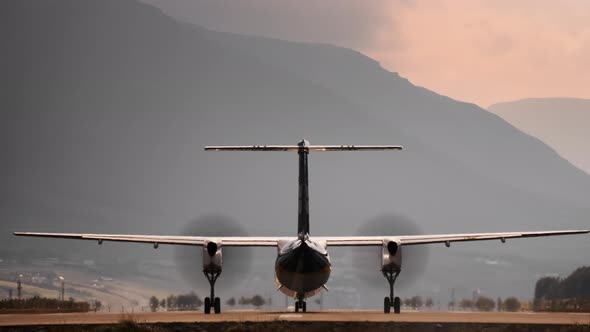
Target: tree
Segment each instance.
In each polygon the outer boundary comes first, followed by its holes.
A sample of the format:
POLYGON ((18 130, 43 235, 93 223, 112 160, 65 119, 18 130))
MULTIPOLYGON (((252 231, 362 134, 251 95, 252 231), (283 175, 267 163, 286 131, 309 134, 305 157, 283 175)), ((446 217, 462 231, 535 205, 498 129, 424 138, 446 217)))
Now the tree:
POLYGON ((432 298, 430 297, 429 296, 426 300, 425 305, 428 308, 426 309, 431 309, 433 307, 434 303, 432 298))
POLYGON ((236 301, 234 297, 230 297, 232 298, 229 298, 226 302, 227 305, 232 307, 236 305, 236 301))
POLYGON ((459 307, 463 310, 472 310, 474 307, 474 302, 470 299, 462 299, 459 304, 459 307))
POLYGON ((495 306, 495 302, 490 298, 484 296, 480 296, 477 300, 475 304, 475 307, 480 311, 491 311, 493 310, 495 306))
POLYGON ((176 308, 177 304, 177 297, 173 295, 169 295, 166 300, 167 308, 169 310, 173 310, 171 309, 176 308))
POLYGON ((160 307, 162 308, 166 308, 166 299, 164 298, 160 300, 160 307))
POLYGON ((258 308, 259 308, 265 304, 266 302, 263 297, 259 295, 254 295, 251 300, 251 304, 258 308))
POLYGON ((247 298, 246 298, 242 296, 239 300, 238 303, 238 304, 242 306, 246 305, 250 305, 251 303, 251 299, 247 298))
POLYGON ((455 310, 455 305, 457 304, 453 301, 449 301, 447 305, 448 309, 451 310, 455 310))
POLYGON ((158 298, 154 296, 152 296, 149 301, 149 305, 152 312, 158 311, 157 310, 160 304, 158 298))
POLYGON ((568 309, 566 310, 586 311, 590 310, 590 274, 590 267, 581 267, 572 272, 567 278, 563 279, 555 277, 544 277, 539 279, 535 286, 535 293, 534 306, 535 310, 550 310, 554 311, 568 309))
POLYGON ((192 293, 181 295, 179 295, 176 300, 177 307, 182 310, 191 309, 193 310, 198 308, 203 305, 203 302, 200 297, 193 292, 190 292, 192 293))
POLYGON ((415 309, 417 309, 423 306, 423 300, 421 296, 415 296, 411 298, 411 306, 415 309))
POLYGON ((94 310, 96 311, 100 311, 102 307, 102 303, 98 300, 94 300, 94 310))
POLYGON ((192 291, 189 295, 191 300, 191 304, 193 307, 194 308, 198 308, 202 306, 203 304, 203 300, 197 295, 193 292, 192 291))
POLYGON ((403 304, 407 307, 411 307, 412 303, 412 299, 410 298, 407 298, 403 299, 403 304))
POLYGON ((543 277, 536 282, 535 289, 535 299, 539 299, 554 300, 560 298, 561 294, 560 279, 556 277, 543 277))
POLYGON ((519 300, 517 298, 513 297, 508 297, 504 302, 504 306, 506 311, 512 312, 516 312, 520 310, 521 306, 521 304, 519 300))
POLYGON ((562 297, 567 299, 582 298, 590 298, 590 267, 580 267, 573 272, 566 278, 563 281, 562 279, 561 288, 562 297))

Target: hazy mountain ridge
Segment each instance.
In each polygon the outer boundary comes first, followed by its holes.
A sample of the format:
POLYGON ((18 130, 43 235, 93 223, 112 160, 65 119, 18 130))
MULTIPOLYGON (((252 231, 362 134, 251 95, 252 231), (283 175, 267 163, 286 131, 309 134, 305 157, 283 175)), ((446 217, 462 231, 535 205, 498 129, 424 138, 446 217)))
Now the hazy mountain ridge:
POLYGON ((510 102, 498 103, 488 107, 489 111, 500 116, 516 127, 543 141, 555 149, 557 153, 590 175, 590 162, 589 151, 586 144, 590 139, 588 128, 590 121, 590 100, 575 98, 531 98, 510 102))
MULTIPOLYGON (((152 7, 126 0, 84 1, 43 1, 20 0, 1 3, 0 29, 2 49, 10 51, 1 58, 5 96, 1 100, 0 138, 9 144, 1 167, 0 216, 3 230, 89 231, 177 234, 187 221, 206 213, 225 213, 238 219, 256 235, 295 233, 296 195, 296 156, 281 154, 212 154, 201 151, 205 144, 292 144, 303 136, 318 144, 403 144, 407 150, 396 154, 314 154, 310 160, 312 234, 351 234, 366 218, 385 213, 399 213, 415 220, 427 232, 496 231, 587 226, 588 209, 584 201, 590 192, 590 178, 570 165, 544 145, 474 105, 458 102, 416 86, 356 52, 326 45, 303 44, 214 32, 177 22, 152 7)), ((550 259, 552 264, 532 267, 540 272, 567 269, 575 257, 560 257, 588 248, 587 241, 566 239, 515 241, 492 254, 518 253, 523 260, 550 259)), ((158 255, 142 246, 121 253, 109 245, 99 250, 87 244, 14 238, 5 232, 1 239, 12 247, 40 245, 53 253, 149 258, 158 255)), ((454 281, 453 271, 441 272, 440 268, 460 262, 483 283, 499 287, 488 269, 470 265, 468 259, 497 248, 496 244, 463 246, 465 252, 456 261, 454 251, 436 252, 429 278, 446 282, 454 281)), ((524 266, 508 266, 522 283, 530 277, 524 266)))
MULTIPOLYGON (((211 32, 218 35, 217 39, 241 51, 255 56, 279 68, 285 68, 295 75, 317 82, 356 103, 363 109, 387 121, 398 130, 410 131, 415 138, 426 137, 427 145, 475 169, 490 167, 505 167, 502 160, 488 159, 489 147, 496 148, 500 144, 504 153, 512 152, 511 169, 514 177, 507 182, 513 185, 524 180, 525 184, 520 189, 530 190, 533 186, 539 192, 549 193, 543 189, 562 183, 547 186, 536 186, 542 180, 546 181, 551 169, 561 163, 559 159, 554 159, 554 164, 546 167, 547 162, 535 166, 535 174, 531 174, 531 167, 536 161, 529 158, 519 158, 516 151, 536 149, 538 154, 552 153, 546 147, 514 130, 510 125, 472 104, 460 103, 423 88, 414 86, 406 79, 385 70, 375 61, 357 52, 332 46, 289 42, 263 38, 211 32), (453 132, 443 129, 454 126, 453 132), (471 158, 464 158, 467 152, 471 158)), ((571 189, 577 185, 577 180, 572 178, 569 183, 571 189)), ((581 176, 584 186, 589 186, 586 178, 581 176)), ((503 176, 493 178, 497 181, 507 180, 503 176)))

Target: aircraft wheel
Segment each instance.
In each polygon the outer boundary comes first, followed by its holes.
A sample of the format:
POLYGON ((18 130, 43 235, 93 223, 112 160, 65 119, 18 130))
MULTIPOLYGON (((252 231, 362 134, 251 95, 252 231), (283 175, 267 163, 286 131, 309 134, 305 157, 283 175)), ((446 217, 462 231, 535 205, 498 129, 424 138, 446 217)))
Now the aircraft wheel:
POLYGON ((302 312, 305 313, 306 311, 306 302, 301 302, 302 312))
POLYGON ((220 297, 216 297, 214 301, 214 310, 215 314, 219 314, 221 311, 220 297))
POLYGON ((396 297, 395 296, 393 305, 394 309, 394 313, 396 314, 400 314, 401 305, 401 301, 399 297, 396 297))
POLYGON ((390 299, 389 297, 385 297, 384 300, 384 313, 386 314, 390 313, 391 308, 391 304, 390 299))
POLYGON ((211 301, 209 297, 206 297, 204 303, 204 313, 206 314, 210 314, 211 308, 211 301))

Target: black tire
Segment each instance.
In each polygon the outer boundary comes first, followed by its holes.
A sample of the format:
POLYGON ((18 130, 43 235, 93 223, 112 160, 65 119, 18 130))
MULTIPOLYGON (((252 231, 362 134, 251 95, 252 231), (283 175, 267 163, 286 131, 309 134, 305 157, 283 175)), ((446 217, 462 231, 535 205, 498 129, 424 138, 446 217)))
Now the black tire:
POLYGON ((303 313, 307 312, 306 311, 306 302, 301 302, 302 310, 303 313))
POLYGON ((204 313, 206 314, 210 314, 211 310, 211 301, 209 297, 206 297, 204 303, 204 313))
POLYGON ((385 297, 384 300, 384 312, 385 314, 389 314, 391 309, 391 302, 389 297, 385 297))
POLYGON ((399 297, 396 297, 395 296, 393 305, 394 309, 394 313, 396 314, 400 314, 401 308, 401 301, 399 297))
POLYGON ((299 301, 296 301, 295 304, 295 312, 298 313, 299 311, 299 301))
POLYGON ((220 298, 218 297, 216 297, 214 301, 214 310, 215 314, 219 314, 221 311, 221 307, 220 298))

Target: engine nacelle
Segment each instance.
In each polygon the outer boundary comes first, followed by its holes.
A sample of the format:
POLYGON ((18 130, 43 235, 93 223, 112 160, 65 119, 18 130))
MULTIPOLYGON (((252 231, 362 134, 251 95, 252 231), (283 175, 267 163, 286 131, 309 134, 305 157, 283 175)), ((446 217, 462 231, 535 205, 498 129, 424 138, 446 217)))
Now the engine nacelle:
POLYGON ((221 243, 217 241, 212 240, 210 241, 206 241, 203 246, 203 272, 221 272, 223 260, 222 259, 222 254, 221 243))
POLYGON ((402 257, 401 249, 401 245, 395 240, 386 239, 383 241, 382 256, 382 271, 398 272, 401 271, 402 257))

